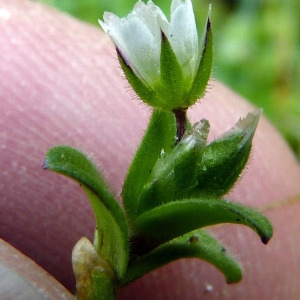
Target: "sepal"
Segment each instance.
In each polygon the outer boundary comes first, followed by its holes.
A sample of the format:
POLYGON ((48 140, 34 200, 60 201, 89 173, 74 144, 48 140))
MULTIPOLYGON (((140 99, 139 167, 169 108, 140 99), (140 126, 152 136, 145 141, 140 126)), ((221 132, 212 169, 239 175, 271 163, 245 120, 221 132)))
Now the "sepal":
MULTIPOLYGON (((204 34, 203 50, 201 60, 190 91, 188 96, 189 102, 189 106, 195 103, 196 99, 203 97, 207 86, 207 84, 211 74, 213 63, 213 39, 210 20, 208 16, 206 27, 205 36, 204 34)), ((210 10, 209 13, 210 15, 210 10)))
POLYGON ((157 88, 160 99, 159 107, 158 108, 169 111, 180 108, 185 108, 188 106, 185 102, 185 80, 183 72, 175 54, 172 49, 171 45, 168 39, 162 31, 161 53, 160 56, 160 63, 161 83, 160 81, 157 88))
POLYGON ((120 51, 116 48, 118 59, 125 76, 129 83, 140 99, 151 106, 155 106, 154 107, 159 105, 159 101, 157 101, 157 96, 155 91, 138 77, 127 63, 125 59, 123 57, 120 51))

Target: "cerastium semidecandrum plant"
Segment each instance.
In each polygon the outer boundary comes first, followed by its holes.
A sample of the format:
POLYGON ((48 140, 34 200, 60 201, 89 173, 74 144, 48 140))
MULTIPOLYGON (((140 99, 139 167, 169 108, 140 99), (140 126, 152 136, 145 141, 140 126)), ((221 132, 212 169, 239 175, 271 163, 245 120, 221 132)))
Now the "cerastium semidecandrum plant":
POLYGON ((119 205, 94 164, 80 151, 67 146, 58 146, 50 149, 46 155, 44 168, 69 176, 79 182, 89 199, 94 212, 97 226, 93 245, 87 238, 80 239, 73 249, 72 262, 77 284, 77 298, 82 299, 115 299, 117 289, 144 275, 152 270, 177 259, 191 257, 203 259, 213 264, 223 272, 227 282, 238 282, 242 277, 242 272, 237 262, 224 251, 224 247, 209 234, 202 227, 222 223, 233 223, 246 225, 254 230, 266 245, 272 235, 272 227, 268 219, 255 210, 236 203, 221 199, 234 185, 247 162, 251 148, 253 136, 259 120, 260 110, 254 111, 238 121, 231 129, 210 143, 206 142, 210 126, 208 120, 203 119, 192 126, 187 119, 186 110, 204 95, 212 67, 212 36, 209 13, 203 35, 199 40, 191 0, 172 0, 170 22, 161 10, 151 0, 146 4, 139 0, 133 10, 126 18, 119 18, 111 13, 104 13, 104 20, 99 22, 115 45, 120 63, 126 77, 139 98, 152 107, 153 112, 143 139, 132 162, 123 185, 122 196, 124 209, 119 205))

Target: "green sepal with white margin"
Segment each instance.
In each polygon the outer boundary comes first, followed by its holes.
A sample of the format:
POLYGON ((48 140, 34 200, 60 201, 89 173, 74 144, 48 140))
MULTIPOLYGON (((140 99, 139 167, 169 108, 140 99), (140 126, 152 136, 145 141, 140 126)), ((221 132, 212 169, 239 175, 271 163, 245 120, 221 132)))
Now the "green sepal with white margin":
POLYGON ((201 163, 199 166, 197 178, 197 184, 190 193, 190 197, 215 198, 223 196, 231 189, 238 179, 248 160, 252 146, 252 140, 261 114, 261 110, 256 110, 237 122, 230 130, 226 132, 206 146, 201 163))
POLYGON ((128 229, 124 213, 120 206, 111 193, 97 169, 91 161, 82 153, 78 150, 67 146, 57 146, 47 151, 43 168, 49 170, 68 176, 80 183, 81 186, 89 198, 96 220, 98 236, 101 243, 96 242, 96 250, 100 257, 108 262, 116 277, 117 282, 124 275, 127 267, 129 254, 128 229))
POLYGON ((240 281, 242 277, 242 272, 240 266, 232 257, 228 255, 225 248, 207 232, 201 229, 199 229, 183 235, 159 246, 146 254, 137 257, 130 261, 127 271, 120 285, 124 286, 147 273, 157 268, 179 259, 184 258, 198 258, 206 261, 212 264, 220 270, 225 275, 227 283, 234 283, 240 281))
POLYGON ((169 154, 167 153, 162 153, 160 157, 154 165, 147 182, 144 186, 142 191, 139 210, 139 215, 145 211, 173 200, 189 197, 191 191, 197 184, 197 174, 198 166, 201 162, 202 156, 205 149, 207 137, 209 132, 209 125, 208 121, 203 119, 192 127, 191 131, 187 132, 182 139, 169 154))
POLYGON ((186 103, 188 107, 194 104, 196 100, 201 98, 204 94, 208 83, 209 77, 210 79, 213 63, 213 38, 210 19, 209 20, 211 9, 210 5, 205 31, 203 35, 203 50, 202 55, 198 69, 191 88, 187 97, 186 103))
POLYGON ((126 78, 133 89, 139 97, 142 100, 149 105, 155 107, 159 106, 159 101, 157 101, 157 99, 155 91, 150 88, 147 84, 140 79, 138 77, 127 63, 121 53, 118 49, 116 49, 119 62, 124 73, 126 78))
POLYGON ((167 203, 153 209, 145 212, 138 217, 133 225, 137 237, 141 237, 143 242, 142 249, 150 250, 161 244, 171 240, 174 238, 196 229, 211 225, 222 223, 232 223, 245 225, 253 229, 260 237, 263 243, 267 243, 272 236, 273 232, 272 226, 268 219, 256 210, 243 206, 239 204, 219 199, 195 199, 184 199, 167 203))
POLYGON ((170 153, 174 147, 176 140, 176 121, 173 113, 154 109, 146 131, 129 169, 123 186, 122 195, 124 207, 130 223, 138 216, 138 212, 140 205, 141 194, 144 186, 148 181, 148 179, 151 175, 153 167, 157 161, 161 156, 162 151, 166 154, 170 153))
POLYGON ((160 59, 160 78, 161 80, 154 89, 158 92, 159 98, 159 102, 157 103, 157 107, 167 111, 171 111, 175 109, 186 108, 188 107, 184 101, 186 94, 185 88, 186 86, 183 72, 175 54, 168 39, 162 31, 162 37, 160 59))

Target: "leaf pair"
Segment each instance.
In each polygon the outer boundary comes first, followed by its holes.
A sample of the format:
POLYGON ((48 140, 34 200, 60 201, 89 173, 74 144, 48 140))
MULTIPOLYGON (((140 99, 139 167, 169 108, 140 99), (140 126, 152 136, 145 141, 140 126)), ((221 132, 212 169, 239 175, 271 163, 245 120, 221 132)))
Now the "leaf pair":
MULTIPOLYGON (((127 275, 135 270, 145 270, 138 267, 139 262, 145 263, 148 267, 157 266, 156 255, 161 250, 170 251, 168 255, 164 255, 166 262, 170 260, 165 257, 172 257, 178 246, 176 242, 181 236, 205 226, 221 223, 233 223, 246 225, 256 232, 265 244, 272 237, 272 227, 268 219, 256 211, 238 204, 221 200, 221 196, 228 192, 238 178, 248 159, 252 143, 252 139, 258 122, 260 111, 249 114, 245 119, 239 120, 235 126, 219 138, 207 145, 206 140, 210 126, 206 120, 201 121, 175 146, 176 123, 172 113, 155 110, 150 121, 147 131, 129 170, 123 189, 123 198, 125 209, 129 217, 131 229, 133 233, 135 246, 132 252, 137 255, 131 259, 123 282, 128 282, 133 275, 127 275), (170 126, 165 126, 166 122, 170 126)), ((223 259, 225 255, 211 250, 206 253, 205 259, 213 263, 217 261, 210 258, 211 253, 219 259, 223 259)), ((237 264, 229 264, 228 269, 224 268, 222 270, 227 278, 237 269, 237 264)), ((210 241, 215 240, 210 235, 210 241)), ((226 259, 232 260, 226 254, 226 259)))
POLYGON ((194 198, 209 199, 218 198, 227 193, 239 177, 249 157, 253 136, 259 120, 260 110, 249 114, 245 119, 241 119, 228 131, 208 145, 206 142, 209 131, 209 124, 207 120, 202 120, 196 124, 185 135, 179 144, 175 145, 176 126, 175 119, 172 113, 154 110, 148 129, 132 163, 123 187, 123 200, 126 211, 131 221, 135 220, 139 214, 168 202, 181 199, 194 198))

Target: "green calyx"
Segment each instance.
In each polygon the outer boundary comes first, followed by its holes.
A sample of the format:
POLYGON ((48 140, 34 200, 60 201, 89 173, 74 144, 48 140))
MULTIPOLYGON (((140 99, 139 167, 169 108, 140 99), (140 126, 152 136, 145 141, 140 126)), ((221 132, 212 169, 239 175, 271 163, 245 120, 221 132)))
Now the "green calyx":
POLYGON ((213 59, 213 53, 212 49, 213 45, 212 34, 210 20, 208 19, 204 36, 202 54, 196 74, 194 78, 186 77, 182 69, 166 35, 162 32, 160 60, 160 79, 158 79, 152 89, 147 83, 137 76, 118 49, 117 48, 117 53, 120 64, 127 79, 131 86, 140 98, 142 100, 149 105, 155 108, 161 109, 166 111, 170 111, 178 109, 185 109, 193 105, 200 98, 204 95, 207 84, 211 74, 213 59))

